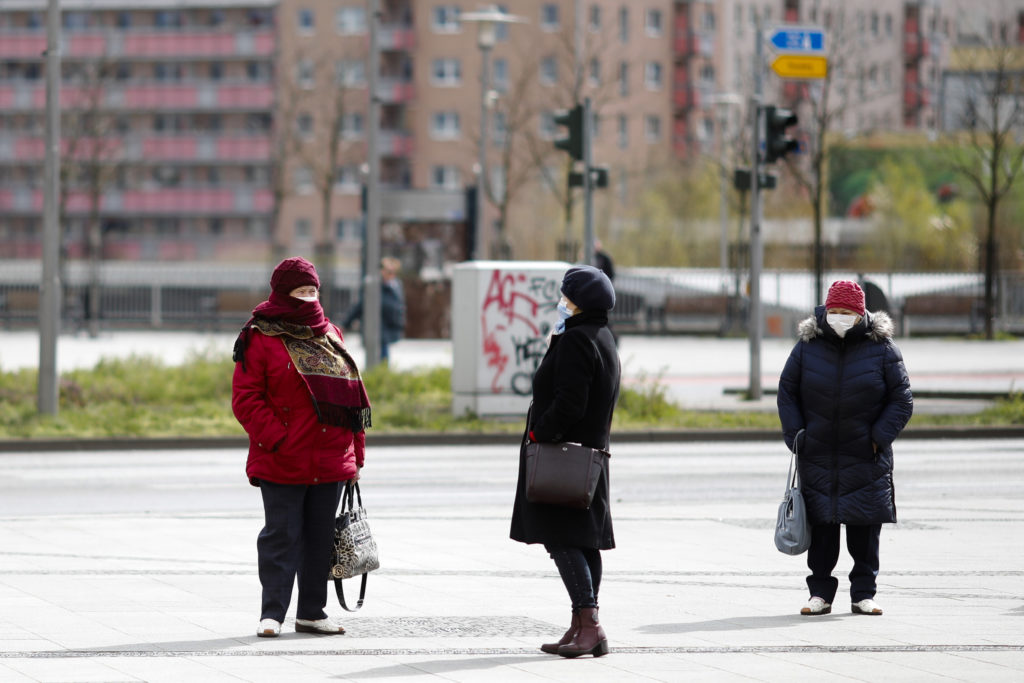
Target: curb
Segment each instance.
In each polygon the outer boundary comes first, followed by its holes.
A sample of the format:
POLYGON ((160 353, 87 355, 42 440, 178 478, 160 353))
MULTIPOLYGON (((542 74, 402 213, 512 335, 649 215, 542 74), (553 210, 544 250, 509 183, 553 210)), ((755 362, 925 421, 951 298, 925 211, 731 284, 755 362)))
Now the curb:
MULTIPOLYGON (((0 440, 0 454, 35 453, 52 451, 76 452, 147 450, 248 449, 248 440, 244 437, 171 437, 151 438, 115 437, 88 439, 22 439, 0 440)), ((760 429, 638 431, 615 432, 612 441, 618 443, 719 442, 728 441, 781 441, 781 431, 760 429)), ((483 433, 387 433, 368 435, 368 445, 386 446, 503 445, 515 447, 519 440, 519 434, 483 433)), ((908 428, 901 434, 900 439, 999 439, 1024 438, 1024 426, 951 426, 937 427, 908 428)))

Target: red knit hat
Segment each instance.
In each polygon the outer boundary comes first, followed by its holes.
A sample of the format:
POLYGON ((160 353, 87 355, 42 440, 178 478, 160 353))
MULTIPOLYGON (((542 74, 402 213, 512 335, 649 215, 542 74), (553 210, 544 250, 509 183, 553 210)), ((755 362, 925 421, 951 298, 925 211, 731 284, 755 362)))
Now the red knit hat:
POLYGON ((289 294, 297 288, 310 285, 320 288, 320 282, 314 266, 308 261, 300 257, 293 257, 284 260, 276 267, 270 279, 270 283, 272 291, 285 295, 289 294))
POLYGON ((829 289, 825 304, 826 309, 831 308, 844 308, 855 312, 859 315, 863 316, 865 312, 865 294, 859 285, 852 281, 841 280, 833 282, 829 289))

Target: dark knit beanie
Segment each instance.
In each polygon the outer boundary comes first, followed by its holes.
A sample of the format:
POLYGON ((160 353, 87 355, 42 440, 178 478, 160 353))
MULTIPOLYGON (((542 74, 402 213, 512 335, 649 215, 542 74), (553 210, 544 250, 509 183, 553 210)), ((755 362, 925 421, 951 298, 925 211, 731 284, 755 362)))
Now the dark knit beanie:
POLYGON ((589 265, 573 267, 566 271, 561 286, 561 293, 582 311, 589 311, 593 310, 608 311, 613 309, 615 302, 615 294, 613 286, 608 277, 599 269, 589 265))
POLYGON ((294 257, 283 260, 274 270, 270 282, 272 291, 284 295, 288 295, 297 288, 310 285, 320 288, 320 282, 313 264, 300 257, 294 257))
POLYGON ((852 281, 841 280, 833 282, 829 289, 825 304, 826 309, 831 308, 845 308, 853 311, 862 316, 865 312, 865 294, 859 285, 852 281))

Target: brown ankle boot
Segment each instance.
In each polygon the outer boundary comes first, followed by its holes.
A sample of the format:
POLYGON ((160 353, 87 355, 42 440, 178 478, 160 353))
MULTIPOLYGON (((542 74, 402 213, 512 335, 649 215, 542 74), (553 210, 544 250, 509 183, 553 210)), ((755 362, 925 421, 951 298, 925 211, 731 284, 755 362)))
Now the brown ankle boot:
POLYGON ((579 615, 577 611, 573 611, 572 614, 570 627, 561 638, 558 642, 542 644, 540 648, 543 652, 551 654, 558 654, 560 646, 564 645, 570 642, 575 634, 579 627, 579 615))
POLYGON ((588 654, 599 657, 608 653, 609 649, 605 633, 598 620, 598 608, 584 608, 579 611, 579 627, 569 643, 559 646, 557 653, 561 656, 568 658, 573 658, 588 654))

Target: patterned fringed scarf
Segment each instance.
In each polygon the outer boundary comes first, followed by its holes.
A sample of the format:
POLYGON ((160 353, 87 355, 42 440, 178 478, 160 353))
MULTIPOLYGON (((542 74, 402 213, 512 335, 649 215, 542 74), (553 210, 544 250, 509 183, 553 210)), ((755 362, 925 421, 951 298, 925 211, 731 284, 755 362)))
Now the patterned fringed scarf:
POLYGON ((354 433, 363 431, 371 426, 371 406, 356 364, 339 337, 331 330, 317 337, 311 327, 287 322, 256 317, 250 324, 266 336, 280 336, 294 365, 310 391, 319 421, 323 424, 346 427, 354 433))

